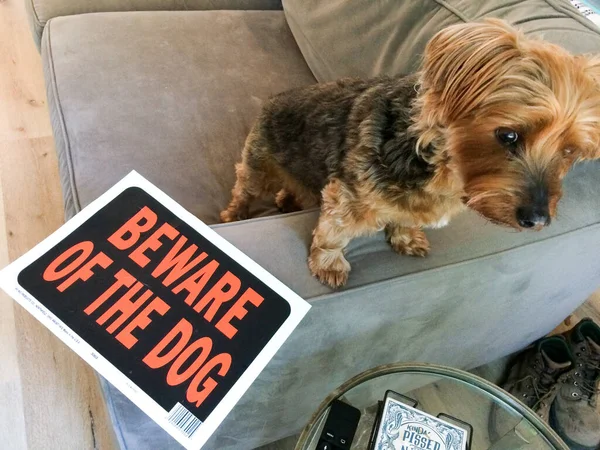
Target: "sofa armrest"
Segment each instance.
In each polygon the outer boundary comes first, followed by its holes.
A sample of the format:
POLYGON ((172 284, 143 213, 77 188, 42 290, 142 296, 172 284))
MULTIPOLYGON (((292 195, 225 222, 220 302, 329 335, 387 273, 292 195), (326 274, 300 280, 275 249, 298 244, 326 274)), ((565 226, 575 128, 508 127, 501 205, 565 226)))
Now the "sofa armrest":
POLYGON ((39 50, 44 28, 48 20, 55 17, 89 13, 104 12, 149 11, 211 10, 282 10, 281 0, 96 0, 92 1, 86 0, 25 0, 30 25, 36 44, 39 50))

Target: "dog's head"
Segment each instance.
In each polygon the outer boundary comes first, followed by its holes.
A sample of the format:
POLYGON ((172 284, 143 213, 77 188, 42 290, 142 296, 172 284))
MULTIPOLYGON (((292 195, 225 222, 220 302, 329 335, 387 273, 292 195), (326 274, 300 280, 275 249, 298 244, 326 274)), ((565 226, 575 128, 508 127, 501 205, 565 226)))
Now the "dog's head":
POLYGON ((491 221, 519 229, 528 228, 539 229, 550 223, 561 195, 561 181, 575 161, 600 158, 600 57, 573 56, 561 48, 546 42, 529 38, 499 20, 488 20, 482 23, 463 24, 446 28, 433 37, 427 46, 420 78, 419 115, 416 124, 424 144, 438 142, 445 153, 444 157, 448 168, 460 180, 465 203, 491 221))

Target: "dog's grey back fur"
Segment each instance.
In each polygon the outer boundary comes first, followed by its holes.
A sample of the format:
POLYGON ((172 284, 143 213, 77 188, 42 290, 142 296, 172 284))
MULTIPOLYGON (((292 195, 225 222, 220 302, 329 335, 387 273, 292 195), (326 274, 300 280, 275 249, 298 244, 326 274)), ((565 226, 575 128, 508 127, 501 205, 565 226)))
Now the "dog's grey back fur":
POLYGON ((320 192, 330 178, 335 177, 341 180, 355 181, 357 177, 368 176, 382 192, 392 185, 409 190, 419 188, 432 177, 433 167, 417 154, 415 149, 417 137, 410 133, 412 103, 416 95, 416 76, 391 78, 383 77, 367 80, 345 79, 334 82, 290 90, 274 97, 266 104, 249 138, 250 165, 259 164, 263 158, 273 158, 279 166, 305 186, 315 193, 320 192), (350 152, 359 152, 363 167, 344 164, 350 152))

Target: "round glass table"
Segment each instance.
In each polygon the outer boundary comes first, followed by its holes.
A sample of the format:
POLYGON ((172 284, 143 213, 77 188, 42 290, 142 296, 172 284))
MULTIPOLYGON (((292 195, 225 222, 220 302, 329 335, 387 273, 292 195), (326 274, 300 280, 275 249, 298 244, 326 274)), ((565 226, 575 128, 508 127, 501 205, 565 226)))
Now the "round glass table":
POLYGON ((378 407, 378 401, 383 399, 388 389, 418 402, 417 408, 434 416, 445 414, 472 425, 471 444, 469 450, 487 450, 554 449, 569 450, 553 430, 532 411, 506 392, 488 381, 464 371, 446 367, 426 364, 391 364, 377 367, 362 373, 349 380, 334 391, 323 401, 302 432, 294 450, 316 450, 332 401, 339 400, 351 405, 361 411, 361 417, 350 450, 367 450, 378 407))

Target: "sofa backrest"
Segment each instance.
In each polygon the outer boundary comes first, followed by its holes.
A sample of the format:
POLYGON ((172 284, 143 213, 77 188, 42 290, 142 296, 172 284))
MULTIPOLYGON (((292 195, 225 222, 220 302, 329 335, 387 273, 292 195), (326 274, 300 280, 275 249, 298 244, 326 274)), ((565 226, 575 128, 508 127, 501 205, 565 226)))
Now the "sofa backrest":
POLYGON ((209 10, 281 10, 281 0, 25 0, 30 25, 36 44, 39 49, 43 31, 48 20, 56 17, 99 12, 151 11, 209 10))
POLYGON ((303 54, 314 75, 321 83, 343 77, 366 77, 412 73, 417 69, 426 44, 436 32, 449 25, 492 17, 503 19, 521 29, 528 35, 540 36, 549 41, 562 46, 573 53, 600 53, 600 30, 590 21, 584 17, 566 0, 500 0, 480 1, 458 0, 427 0, 411 1, 389 0, 283 0, 283 5, 288 23, 303 54))

